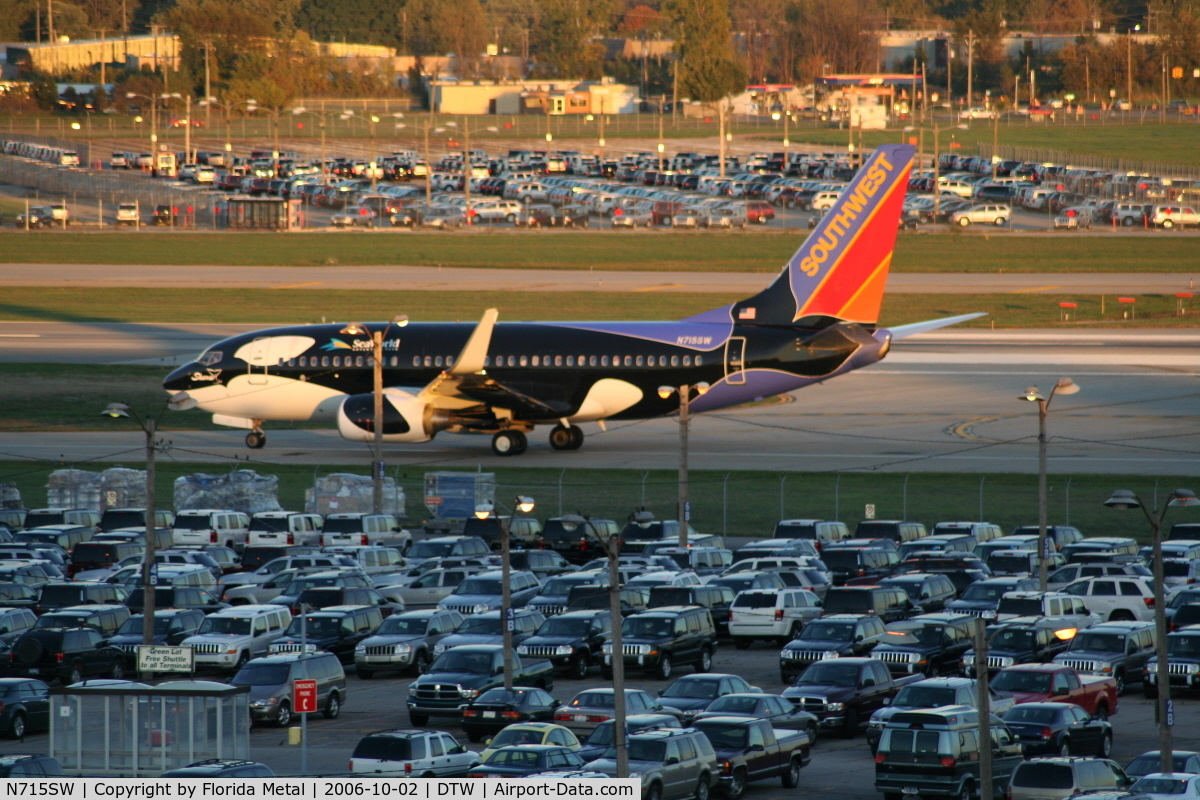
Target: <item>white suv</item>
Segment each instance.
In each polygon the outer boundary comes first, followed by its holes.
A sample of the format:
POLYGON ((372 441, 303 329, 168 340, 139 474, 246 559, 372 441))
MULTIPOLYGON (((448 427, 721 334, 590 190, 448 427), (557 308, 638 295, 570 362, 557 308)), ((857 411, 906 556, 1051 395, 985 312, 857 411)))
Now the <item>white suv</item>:
POLYGON ((822 612, 819 599, 813 592, 803 589, 756 589, 739 592, 731 604, 729 630, 737 649, 748 649, 755 639, 773 640, 782 645, 797 637, 806 622, 820 616, 822 612))
POLYGON ((1155 227, 1166 229, 1192 227, 1200 226, 1200 214, 1192 206, 1164 205, 1155 205, 1151 211, 1149 222, 1155 227))
POLYGON ((951 222, 962 227, 967 227, 974 223, 984 224, 988 223, 998 226, 1003 226, 1008 224, 1011 214, 1011 210, 1008 206, 996 204, 978 205, 953 213, 951 217, 951 222))
POLYGON ((1086 579, 1070 584, 1061 591, 1082 598, 1089 611, 1107 621, 1133 620, 1148 621, 1154 619, 1153 592, 1151 581, 1141 577, 1113 575, 1086 579))

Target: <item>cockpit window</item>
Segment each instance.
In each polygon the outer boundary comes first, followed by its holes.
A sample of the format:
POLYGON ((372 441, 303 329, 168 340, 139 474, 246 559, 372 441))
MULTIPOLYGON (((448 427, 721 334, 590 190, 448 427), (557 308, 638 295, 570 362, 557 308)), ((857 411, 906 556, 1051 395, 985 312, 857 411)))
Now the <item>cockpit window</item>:
POLYGON ((223 353, 220 351, 207 351, 200 356, 197 360, 197 363, 204 366, 210 366, 219 363, 223 358, 223 353))

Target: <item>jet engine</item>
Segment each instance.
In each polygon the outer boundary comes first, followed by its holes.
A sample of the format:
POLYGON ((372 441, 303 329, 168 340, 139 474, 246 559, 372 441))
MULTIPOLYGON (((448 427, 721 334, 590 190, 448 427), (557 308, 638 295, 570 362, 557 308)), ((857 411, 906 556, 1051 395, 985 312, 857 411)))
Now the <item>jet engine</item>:
MULTIPOLYGON (((399 389, 390 388, 383 391, 383 441, 417 443, 431 440, 439 431, 444 430, 452 425, 447 412, 432 407, 411 394, 399 389)), ((338 410, 338 431, 343 438, 354 441, 374 441, 374 393, 348 396, 338 410)))

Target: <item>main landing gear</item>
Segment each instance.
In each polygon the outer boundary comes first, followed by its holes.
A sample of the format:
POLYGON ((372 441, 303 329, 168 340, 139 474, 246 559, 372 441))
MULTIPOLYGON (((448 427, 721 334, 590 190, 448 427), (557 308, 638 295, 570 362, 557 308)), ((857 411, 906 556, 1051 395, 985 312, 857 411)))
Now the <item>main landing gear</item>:
POLYGON ((527 438, 524 432, 517 430, 504 430, 495 434, 492 441, 493 452, 498 456, 510 456, 522 454, 527 449, 527 438))
POLYGON ((577 426, 566 426, 559 424, 552 429, 549 436, 549 441, 552 448, 556 450, 577 450, 582 446, 584 439, 584 432, 577 426))

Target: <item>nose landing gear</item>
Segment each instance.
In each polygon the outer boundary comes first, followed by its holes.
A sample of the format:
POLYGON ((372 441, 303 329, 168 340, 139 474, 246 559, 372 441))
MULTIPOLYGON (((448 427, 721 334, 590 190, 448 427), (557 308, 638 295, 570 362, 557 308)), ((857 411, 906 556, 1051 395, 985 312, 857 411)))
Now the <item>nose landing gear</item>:
POLYGON ((252 449, 259 449, 263 448, 266 442, 266 437, 265 432, 260 429, 256 428, 246 435, 245 440, 246 446, 252 449))

